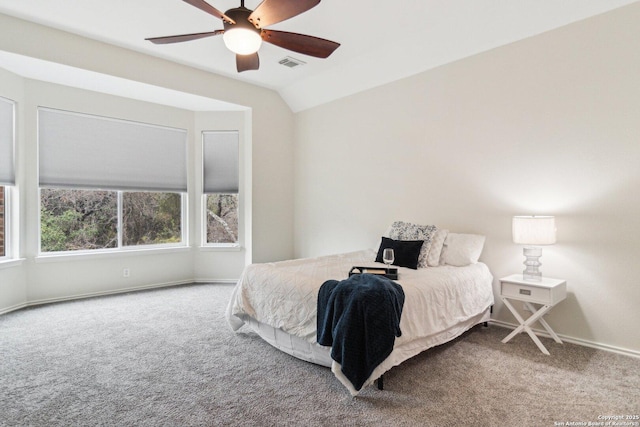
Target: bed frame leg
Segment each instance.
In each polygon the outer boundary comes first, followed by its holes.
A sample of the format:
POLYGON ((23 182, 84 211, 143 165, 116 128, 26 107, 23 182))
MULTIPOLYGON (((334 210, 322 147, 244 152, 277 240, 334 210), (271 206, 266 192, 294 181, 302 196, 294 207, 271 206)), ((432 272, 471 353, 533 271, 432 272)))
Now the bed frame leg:
MULTIPOLYGON (((489 326, 488 322, 485 321, 483 324, 484 327, 488 327, 489 326)), ((490 308, 490 313, 493 313, 493 304, 490 308)))
POLYGON ((377 380, 377 386, 379 390, 383 390, 384 385, 383 382, 383 375, 381 375, 377 380))

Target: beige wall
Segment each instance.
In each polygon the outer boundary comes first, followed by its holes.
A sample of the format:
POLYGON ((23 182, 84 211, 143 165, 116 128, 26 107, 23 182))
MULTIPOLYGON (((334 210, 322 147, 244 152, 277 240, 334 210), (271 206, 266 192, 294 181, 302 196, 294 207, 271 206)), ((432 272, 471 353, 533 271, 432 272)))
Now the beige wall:
MULTIPOLYGON (((23 264, 7 266, 0 263, 0 313, 5 309, 22 305, 26 300, 26 270, 23 264)), ((16 101, 16 115, 19 117, 22 111, 22 106, 24 98, 24 79, 12 73, 8 72, 0 67, 0 95, 16 101)), ((11 218, 14 223, 22 207, 24 207, 24 202, 17 192, 13 191, 10 193, 11 199, 11 218)), ((20 167, 23 162, 20 153, 16 153, 16 180, 19 182, 21 178, 20 167)), ((19 131, 20 121, 16 125, 16 141, 19 145, 23 140, 23 134, 19 131)), ((21 227, 18 231, 18 236, 24 232, 25 228, 18 217, 18 223, 21 227)), ((12 242, 14 246, 19 244, 19 240, 14 232, 12 242)))
MULTIPOLYGON (((0 85, 0 93, 8 95, 5 83, 18 80, 23 91, 16 97, 19 107, 17 130, 20 136, 17 148, 20 158, 17 185, 11 195, 18 195, 23 202, 19 209, 15 209, 19 223, 24 226, 19 234, 20 255, 26 262, 8 267, 2 263, 0 273, 1 311, 22 304, 104 293, 125 289, 190 282, 194 280, 231 280, 238 277, 250 255, 247 239, 243 239, 241 248, 229 250, 202 248, 201 184, 202 162, 200 134, 204 130, 240 130, 242 150, 241 160, 245 160, 251 149, 248 139, 246 112, 196 112, 28 79, 23 79, 4 71, 0 85), (188 130, 188 191, 187 227, 189 246, 178 250, 160 251, 137 251, 128 253, 77 255, 50 258, 38 256, 38 230, 37 109, 42 106, 156 124, 160 124, 188 130), (121 271, 125 268, 129 269, 131 276, 124 278, 121 271), (27 280, 18 280, 15 276, 20 270, 27 280)), ((245 199, 251 197, 249 173, 241 179, 241 215, 251 215, 245 199)), ((247 161, 240 170, 244 174, 251 164, 247 161)), ((248 233, 242 226, 243 237, 248 233)))
POLYGON ((291 258, 293 254, 293 114, 276 92, 38 25, 0 14, 0 50, 227 102, 248 107, 245 112, 227 113, 233 116, 223 118, 214 113, 194 112, 21 78, 0 68, 0 94, 18 101, 18 184, 21 257, 26 260, 20 264, 0 265, 0 312, 28 303, 155 285, 189 282, 195 280, 222 280, 237 279, 246 261, 270 261, 291 258), (190 248, 174 253, 95 257, 62 261, 44 261, 37 258, 37 165, 35 109, 40 105, 155 123, 159 121, 190 130, 189 184, 190 248), (196 192, 199 185, 196 164, 200 129, 220 128, 222 120, 240 127, 244 151, 243 169, 250 169, 244 178, 248 197, 243 206, 251 233, 245 233, 245 246, 251 251, 226 252, 201 250, 198 230, 200 202, 196 192), (130 268, 131 276, 127 281, 121 276, 124 267, 130 268))
MULTIPOLYGON (((558 243, 543 250, 543 274, 568 280, 568 298, 551 312, 548 319, 557 332, 576 340, 640 353, 640 264, 637 238, 640 227, 640 3, 309 110, 296 115, 295 188, 295 256, 310 256, 377 246, 381 235, 393 219, 435 224, 453 231, 486 234, 487 240, 482 259, 497 278, 523 270, 522 248, 511 242, 511 216, 518 214, 549 214, 557 216, 558 243)), ((504 322, 515 322, 506 308, 498 301, 493 317, 504 322)))
POLYGON ((292 181, 293 165, 293 115, 280 96, 274 91, 132 51, 81 37, 0 14, 0 50, 19 54, 188 93, 194 94, 249 107, 251 111, 252 124, 253 192, 253 260, 257 262, 291 258, 293 251, 293 214, 292 203, 293 185, 292 181))
MULTIPOLYGON (((240 191, 240 214, 246 227, 240 230, 239 236, 240 250, 203 247, 194 252, 194 279, 202 281, 215 276, 218 280, 230 281, 237 280, 246 264, 252 262, 251 253, 246 253, 244 248, 251 247, 251 236, 247 232, 251 227, 251 194, 246 191, 240 191)), ((203 131, 215 131, 238 130, 240 146, 240 188, 251 188, 251 174, 247 174, 246 170, 251 167, 250 146, 247 140, 251 132, 251 121, 249 112, 197 112, 195 116, 195 133, 200 136, 203 131)), ((203 232, 204 228, 202 188, 202 179, 195 179, 193 196, 192 228, 194 233, 193 240, 200 247, 204 242, 203 232)), ((202 176, 202 158, 201 141, 199 137, 196 143, 193 170, 197 177, 202 176)))
MULTIPOLYGON (((544 249, 544 275, 568 279, 569 297, 548 316, 557 332, 579 341, 640 352, 638 303, 640 299, 637 235, 640 230, 640 143, 640 87, 637 83, 640 67, 640 5, 634 5, 294 115, 275 92, 30 23, 0 14, 0 50, 8 51, 250 107, 252 151, 252 261, 257 262, 375 247, 382 232, 395 219, 437 224, 455 231, 486 234, 488 240, 482 257, 496 278, 522 270, 521 248, 510 242, 510 217, 515 214, 555 214, 558 220, 558 244, 544 249)), ((101 262, 34 264, 32 238, 22 247, 23 264, 0 269, 0 311, 33 298, 62 297, 85 291, 92 278, 101 277, 97 290, 121 290, 121 258, 101 262), (84 272, 67 287, 61 278, 78 269, 84 272)), ((216 252, 189 256, 174 269, 165 257, 143 256, 137 261, 145 274, 140 284, 179 280, 209 275, 216 269, 216 252)), ((20 218, 20 236, 31 236, 34 224, 33 195, 33 155, 18 151, 21 212, 32 212, 20 218)), ((9 98, 21 82, 0 70, 1 93, 9 98)), ((511 323, 510 315, 498 302, 494 318, 511 323)), ((28 143, 19 132, 19 144, 28 143)))

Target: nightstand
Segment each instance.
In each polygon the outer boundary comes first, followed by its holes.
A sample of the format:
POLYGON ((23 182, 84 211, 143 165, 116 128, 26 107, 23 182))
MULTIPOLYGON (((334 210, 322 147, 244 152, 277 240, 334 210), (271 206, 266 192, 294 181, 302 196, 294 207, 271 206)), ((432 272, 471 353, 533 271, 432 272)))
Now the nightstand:
POLYGON ((537 320, 557 343, 563 343, 560 339, 543 318, 555 305, 566 298, 566 281, 557 279, 548 278, 544 278, 540 281, 529 281, 523 280, 523 274, 516 274, 500 279, 500 298, 518 321, 520 325, 506 337, 501 342, 506 343, 518 334, 524 331, 528 334, 542 352, 547 355, 550 354, 530 327, 537 320), (522 301, 532 314, 529 318, 524 320, 508 299, 522 301), (532 304, 538 304, 542 306, 538 309, 536 309, 532 304))

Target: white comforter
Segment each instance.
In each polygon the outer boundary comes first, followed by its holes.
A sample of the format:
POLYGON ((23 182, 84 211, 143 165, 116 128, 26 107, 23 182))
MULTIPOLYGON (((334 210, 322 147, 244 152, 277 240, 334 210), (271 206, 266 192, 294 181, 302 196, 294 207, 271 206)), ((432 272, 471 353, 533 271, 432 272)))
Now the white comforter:
MULTIPOLYGON (((316 342, 317 297, 320 286, 328 279, 346 279, 351 266, 367 266, 384 265, 375 263, 376 252, 372 249, 344 254, 253 265, 246 267, 233 292, 226 314, 229 323, 233 330, 237 330, 243 325, 246 318, 250 317, 312 343, 316 342)), ((444 332, 477 316, 493 304, 492 277, 486 264, 479 263, 463 267, 444 266, 414 270, 400 267, 398 282, 405 292, 405 301, 400 324, 402 336, 396 339, 395 347, 426 339, 430 336, 444 332)), ((389 361, 387 369, 401 362, 389 361)), ((412 355, 418 353, 412 350, 412 355)))

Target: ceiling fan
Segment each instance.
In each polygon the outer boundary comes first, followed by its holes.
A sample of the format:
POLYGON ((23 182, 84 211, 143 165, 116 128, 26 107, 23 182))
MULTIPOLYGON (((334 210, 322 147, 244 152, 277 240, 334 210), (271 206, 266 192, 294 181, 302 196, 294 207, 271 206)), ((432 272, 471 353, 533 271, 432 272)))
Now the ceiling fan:
POLYGON ((292 51, 320 58, 327 58, 340 44, 329 40, 302 34, 281 31, 264 29, 264 27, 280 22, 305 12, 320 3, 320 0, 264 0, 253 11, 244 7, 244 0, 241 0, 241 6, 221 12, 203 0, 182 0, 187 3, 202 10, 223 21, 224 29, 207 32, 159 37, 144 39, 157 44, 165 44, 189 41, 222 34, 225 45, 236 54, 236 63, 237 71, 257 70, 259 66, 259 57, 257 52, 264 41, 292 51))

